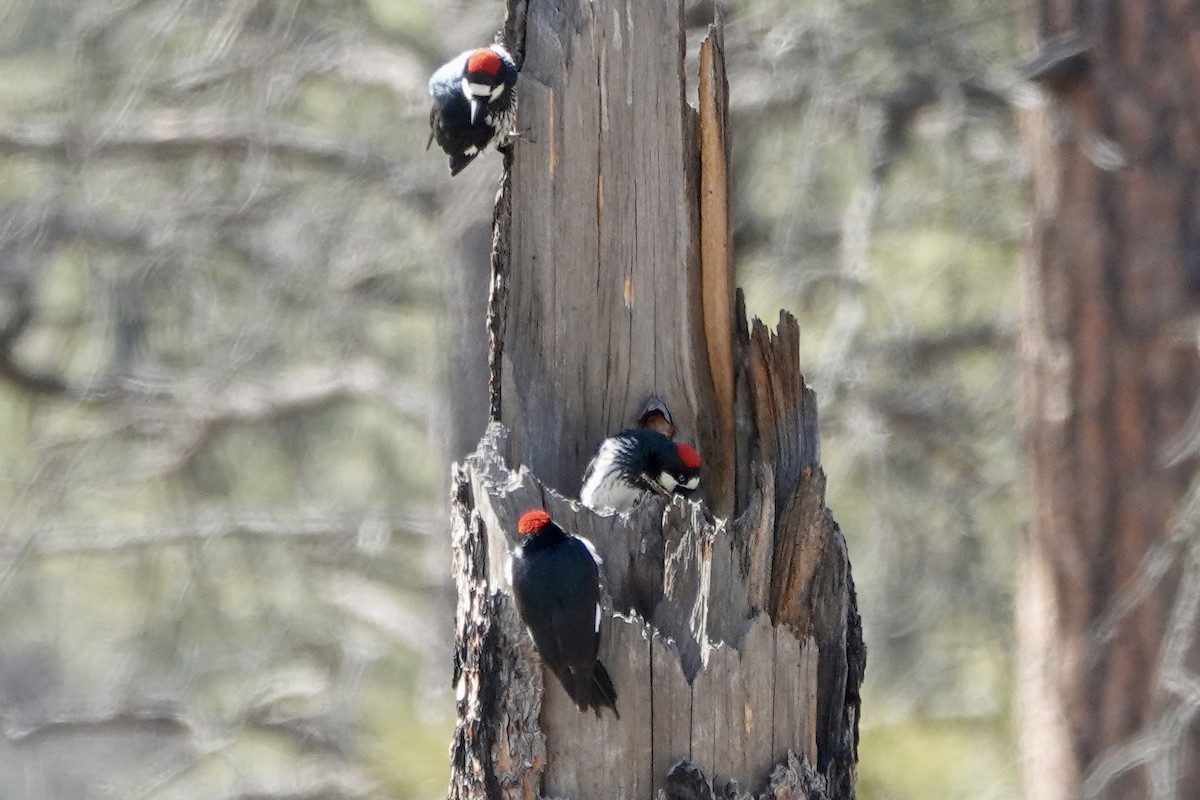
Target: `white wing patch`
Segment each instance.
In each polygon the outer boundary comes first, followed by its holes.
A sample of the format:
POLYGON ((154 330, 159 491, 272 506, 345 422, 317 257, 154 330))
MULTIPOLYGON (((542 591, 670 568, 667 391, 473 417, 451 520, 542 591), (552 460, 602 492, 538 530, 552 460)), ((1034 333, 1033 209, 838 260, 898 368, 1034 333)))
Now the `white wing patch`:
POLYGON ((598 603, 595 610, 595 632, 598 633, 600 629, 602 611, 601 607, 598 603))
POLYGON ((580 492, 580 500, 583 505, 596 511, 609 510, 620 512, 629 511, 641 497, 642 491, 620 480, 618 476, 619 470, 615 465, 621 450, 621 444, 613 437, 603 442, 591 465, 591 470, 587 480, 580 492), (599 499, 600 495, 606 497, 602 504, 599 499))
POLYGON ((438 84, 448 84, 453 87, 455 81, 460 79, 465 68, 467 59, 472 51, 465 51, 456 57, 440 67, 431 77, 429 81, 430 95, 438 84))
POLYGON ((592 542, 588 539, 580 536, 575 536, 586 547, 597 566, 603 564, 603 560, 599 555, 592 542))

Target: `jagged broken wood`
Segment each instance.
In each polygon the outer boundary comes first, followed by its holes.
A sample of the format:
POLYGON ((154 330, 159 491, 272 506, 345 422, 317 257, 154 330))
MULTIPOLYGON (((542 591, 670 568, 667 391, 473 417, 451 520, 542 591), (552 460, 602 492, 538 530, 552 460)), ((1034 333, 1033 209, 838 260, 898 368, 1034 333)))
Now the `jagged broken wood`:
MULTIPOLYGON (((676 499, 668 506, 654 498, 626 517, 599 517, 540 484, 526 468, 511 470, 505 462, 510 440, 498 423, 490 428, 476 453, 455 473, 455 568, 460 597, 456 675, 461 723, 455 743, 455 774, 473 777, 480 792, 452 790, 451 797, 536 797, 547 762, 577 765, 570 773, 556 775, 560 788, 603 787, 617 797, 650 797, 680 757, 691 757, 708 771, 752 790, 779 764, 792 760, 800 772, 814 776, 804 797, 850 797, 829 791, 829 780, 852 781, 856 701, 842 688, 838 736, 823 736, 817 727, 823 720, 816 691, 824 672, 832 676, 833 691, 847 682, 828 666, 822 671, 822 640, 826 665, 846 664, 847 633, 854 639, 857 619, 828 630, 809 615, 804 636, 751 607, 743 565, 775 560, 765 537, 735 539, 722 522, 708 522, 699 504, 676 499), (604 576, 614 610, 627 611, 637 600, 628 587, 643 580, 629 564, 657 551, 663 591, 654 606, 651 626, 635 615, 607 622, 602 654, 618 686, 626 722, 580 714, 554 681, 543 681, 528 640, 513 613, 502 570, 519 514, 535 505, 545 507, 560 523, 593 541, 605 562, 604 576), (557 721, 556 736, 547 744, 538 723, 539 712, 557 721), (841 756, 826 759, 826 772, 818 772, 820 739, 841 756), (652 754, 640 774, 630 753, 648 746, 652 754), (547 690, 544 713, 540 697, 547 690)), ((757 528, 770 503, 758 501, 738 528, 757 528)), ((821 586, 809 585, 808 602, 825 603, 821 586)))
POLYGON ((797 322, 783 313, 775 332, 757 320, 750 326, 729 270, 728 115, 719 19, 701 48, 700 112, 686 104, 681 9, 677 3, 605 5, 576 0, 530 5, 510 0, 505 39, 522 64, 520 127, 533 133, 506 155, 494 230, 492 299, 489 305, 493 426, 453 478, 455 571, 459 598, 455 670, 459 717, 453 748, 450 798, 635 798, 704 796, 703 785, 720 797, 853 798, 857 754, 858 694, 865 658, 845 543, 824 502, 815 402, 799 371, 797 322), (581 714, 554 680, 544 680, 534 649, 514 615, 502 568, 521 512, 542 505, 561 525, 593 541, 601 555, 609 605, 600 653, 618 689, 621 719, 581 714), (650 499, 626 517, 600 517, 574 503, 584 466, 602 437, 634 422, 652 394, 661 397, 681 438, 696 443, 705 457, 702 493, 712 504, 650 499))
POLYGON ((779 764, 793 763, 800 774, 813 776, 802 797, 852 797, 858 704, 863 655, 842 542, 820 499, 824 484, 818 468, 801 468, 781 504, 774 502, 778 477, 790 471, 776 459, 762 469, 749 510, 732 525, 708 518, 699 502, 651 498, 626 516, 599 516, 541 484, 526 467, 511 469, 506 460, 512 441, 503 425, 493 423, 475 453, 454 474, 455 570, 459 594, 456 682, 460 721, 455 743, 453 797, 537 797, 549 761, 559 769, 545 796, 573 788, 572 796, 648 797, 663 786, 671 767, 684 757, 750 790, 759 789, 779 764), (592 540, 600 554, 609 603, 618 616, 607 622, 601 651, 621 695, 622 721, 580 714, 554 681, 543 681, 529 642, 514 614, 503 569, 521 512, 542 506, 565 527, 592 540), (798 541, 785 544, 770 533, 780 507, 798 541), (541 730, 549 720, 555 733, 548 743, 541 730), (646 597, 646 586, 658 586, 658 594, 646 597), (795 512, 815 504, 820 513, 795 512))

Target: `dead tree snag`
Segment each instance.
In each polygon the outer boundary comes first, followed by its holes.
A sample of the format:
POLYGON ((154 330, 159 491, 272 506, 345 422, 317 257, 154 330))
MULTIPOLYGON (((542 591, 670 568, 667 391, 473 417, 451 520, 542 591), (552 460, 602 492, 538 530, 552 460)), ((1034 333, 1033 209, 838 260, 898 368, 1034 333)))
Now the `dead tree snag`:
POLYGON ((497 204, 491 304, 493 423, 478 448, 454 473, 455 565, 459 596, 455 677, 460 717, 453 748, 452 798, 569 798, 736 797, 853 798, 857 753, 858 697, 865 657, 845 543, 824 502, 815 401, 799 370, 797 321, 784 312, 775 332, 757 320, 750 327, 732 282, 728 205, 728 115, 719 19, 701 49, 700 111, 686 104, 681 8, 678 3, 602 4, 568 0, 560 3, 510 3, 506 37, 523 64, 519 124, 533 135, 509 154, 497 204), (613 617, 606 619, 601 655, 618 689, 621 719, 581 714, 555 681, 544 681, 532 645, 513 614, 502 567, 521 512, 542 505, 558 523, 596 543, 613 617), (650 396, 660 396, 680 439, 694 442, 706 459, 701 489, 709 503, 646 501, 626 517, 601 517, 573 502, 586 463, 606 434, 634 424, 650 396))

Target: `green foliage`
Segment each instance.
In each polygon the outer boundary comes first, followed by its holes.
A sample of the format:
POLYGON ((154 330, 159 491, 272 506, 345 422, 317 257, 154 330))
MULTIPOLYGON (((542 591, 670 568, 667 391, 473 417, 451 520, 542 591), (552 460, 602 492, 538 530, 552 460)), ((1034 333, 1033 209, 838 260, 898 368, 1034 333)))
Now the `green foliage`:
POLYGON ((453 706, 447 703, 422 703, 411 688, 416 682, 416 673, 411 664, 391 663, 378 670, 369 691, 363 696, 372 698, 359 708, 371 737, 366 749, 366 758, 370 769, 387 795, 398 797, 433 797, 444 794, 448 780, 448 753, 454 725, 453 706))
POLYGON ((910 718, 896 724, 872 726, 865 731, 861 742, 858 796, 864 800, 921 800, 934 796, 948 800, 1012 800, 1020 796, 1019 777, 1016 771, 1010 732, 998 718, 986 717, 978 719, 910 718))

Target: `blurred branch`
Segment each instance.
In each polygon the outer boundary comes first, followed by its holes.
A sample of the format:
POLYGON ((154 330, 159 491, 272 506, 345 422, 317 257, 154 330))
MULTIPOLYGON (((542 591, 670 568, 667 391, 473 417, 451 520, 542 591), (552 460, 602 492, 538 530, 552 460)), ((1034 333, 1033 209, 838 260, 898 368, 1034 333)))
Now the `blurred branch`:
MULTIPOLYGON (((37 532, 29 546, 32 551, 43 554, 105 552, 236 537, 288 539, 335 539, 357 544, 369 550, 379 550, 392 538, 417 538, 431 535, 440 521, 432 512, 326 513, 302 510, 298 515, 288 516, 267 511, 216 512, 200 514, 188 520, 168 519, 134 528, 129 525, 115 524, 80 525, 29 523, 37 532)), ((9 522, 9 529, 20 528, 20 523, 9 522)))
MULTIPOLYGON (((271 379, 239 384, 219 393, 190 390, 185 386, 171 398, 179 406, 170 405, 147 427, 166 432, 164 448, 157 454, 149 468, 154 473, 172 472, 185 466, 216 435, 229 427, 267 422, 293 414, 317 410, 339 401, 378 401, 404 417, 423 425, 433 409, 431 390, 413 381, 400 379, 374 360, 363 358, 342 366, 315 365, 295 368, 271 379)), ((144 427, 141 421, 134 427, 144 427)))
POLYGON ((341 798, 359 798, 371 796, 371 784, 354 773, 344 772, 323 775, 297 781, 289 786, 245 788, 219 795, 205 794, 206 800, 337 800, 341 798))
MULTIPOLYGON (((1115 597, 1112 605, 1097 621, 1093 629, 1093 635, 1098 642, 1106 644, 1111 642, 1118 633, 1122 622, 1149 596, 1159 587, 1167 572, 1177 564, 1189 540, 1196 538, 1200 522, 1200 483, 1196 483, 1184 499, 1164 538, 1149 549, 1139 565, 1137 576, 1132 583, 1115 597)), ((1099 659, 1101 650, 1093 654, 1099 659)))
MULTIPOLYGON (((55 713, 34 722, 20 722, 6 716, 0 725, 6 738, 15 743, 28 743, 45 737, 76 734, 83 731, 111 730, 129 727, 150 728, 163 737, 174 735, 188 737, 198 745, 195 756, 167 773, 165 783, 176 778, 198 761, 202 754, 217 752, 234 740, 235 731, 242 727, 244 722, 188 715, 176 701, 124 702, 99 708, 55 713)), ((365 796, 371 784, 353 767, 337 756, 343 748, 343 743, 328 740, 328 732, 311 726, 268 723, 264 727, 287 734, 308 745, 319 744, 323 749, 320 764, 308 762, 299 768, 290 784, 237 789, 221 797, 240 798, 345 798, 365 796), (323 733, 324 737, 312 734, 323 733)))
POLYGON ((32 154, 61 159, 83 155, 113 157, 174 157, 202 150, 246 152, 263 151, 354 174, 359 177, 395 182, 398 186, 408 184, 406 164, 365 145, 348 142, 341 138, 281 123, 223 117, 192 116, 168 112, 135 120, 97 121, 94 128, 79 130, 65 121, 49 120, 24 121, 0 126, 0 153, 12 155, 32 154))
POLYGON ((864 353, 870 356, 880 356, 890 361, 897 358, 910 360, 919 366, 928 366, 934 362, 958 355, 963 352, 981 348, 997 348, 1010 345, 1014 340, 1018 327, 1013 320, 990 320, 972 325, 957 326, 935 334, 911 335, 893 338, 864 345, 864 353))
POLYGON ((177 702, 172 701, 124 702, 107 704, 92 708, 53 712, 40 719, 32 720, 22 720, 5 710, 0 718, 0 728, 7 739, 16 742, 49 735, 74 733, 84 729, 104 727, 152 726, 163 733, 189 734, 195 730, 194 720, 188 717, 177 702))
POLYGON ((47 372, 33 370, 19 363, 14 352, 17 342, 34 318, 35 311, 27 276, 10 276, 4 287, 8 300, 7 317, 0 325, 0 378, 7 381, 16 387, 32 394, 54 396, 79 401, 85 400, 86 392, 72 387, 59 377, 47 372))
POLYGON ((380 401, 401 415, 423 422, 433 409, 432 390, 416 382, 399 378, 375 360, 361 358, 342 366, 316 365, 294 368, 271 379, 233 386, 219 395, 191 401, 192 410, 202 425, 208 426, 260 422, 300 410, 312 410, 336 400, 347 399, 356 400, 371 399, 380 401))
MULTIPOLYGON (((1159 675, 1156 685, 1165 707, 1134 736, 1116 746, 1110 747, 1084 777, 1080 791, 1082 798, 1098 797, 1120 776, 1141 765, 1146 765, 1157 796, 1175 797, 1189 745, 1189 733, 1200 710, 1200 676, 1189 669, 1188 657, 1195 645, 1200 624, 1200 482, 1194 480, 1189 493, 1184 499, 1172 522, 1167 538, 1145 554, 1133 586, 1121 593, 1113 607, 1097 624, 1094 633, 1098 641, 1110 644, 1119 631, 1120 625, 1161 583, 1169 569, 1181 561, 1181 570, 1159 656, 1159 675)), ((1107 649, 1095 648, 1092 653, 1094 659, 1106 657, 1107 649)))
POLYGON ((0 342, 0 378, 7 381, 16 387, 32 394, 53 396, 76 401, 88 401, 87 393, 72 388, 54 375, 33 371, 17 363, 12 352, 4 343, 0 342))
MULTIPOLYGON (((1191 457, 1200 453, 1200 398, 1193 405, 1188 417, 1179 430, 1162 448, 1159 459, 1163 466, 1172 467, 1191 457)), ((1195 344, 1200 345, 1200 327, 1197 327, 1192 334, 1195 344)))
POLYGON ((344 612, 372 625, 387 634, 400 644, 414 650, 431 647, 439 635, 433 621, 418 613, 395 592, 387 587, 350 572, 341 572, 325 581, 321 591, 326 599, 344 612))

